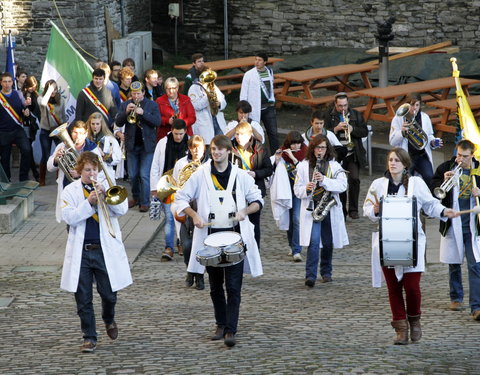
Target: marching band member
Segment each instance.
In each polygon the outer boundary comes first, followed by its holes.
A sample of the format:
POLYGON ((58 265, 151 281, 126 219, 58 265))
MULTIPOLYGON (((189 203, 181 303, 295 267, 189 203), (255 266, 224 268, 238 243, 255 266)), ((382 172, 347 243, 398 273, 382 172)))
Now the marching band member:
POLYGON ((220 90, 214 82, 210 83, 205 82, 204 74, 208 74, 209 70, 205 70, 200 76, 200 79, 193 82, 188 91, 188 95, 195 110, 196 122, 192 125, 193 133, 202 136, 206 145, 210 145, 210 140, 216 135, 225 133, 226 124, 223 111, 227 105, 224 94, 220 90), (209 85, 213 85, 211 90, 209 85))
MULTIPOLYGON (((58 171, 58 176, 56 181, 58 185, 57 189, 56 212, 56 220, 60 223, 62 218, 61 215, 61 195, 64 188, 70 183, 69 179, 65 176, 64 171, 59 166, 59 160, 63 158, 67 150, 67 146, 64 142, 60 142, 56 147, 53 153, 49 158, 47 162, 47 170, 50 172, 54 172, 58 171)), ((71 130, 71 139, 75 146, 75 150, 80 154, 86 151, 92 151, 100 155, 97 147, 95 143, 87 138, 88 134, 87 124, 82 121, 76 121, 70 126, 71 130)), ((70 176, 74 179, 78 179, 80 176, 76 170, 76 169, 69 170, 70 176)), ((104 179, 103 173, 101 180, 104 179)))
POLYGON ((247 122, 251 125, 254 138, 259 141, 263 144, 265 141, 265 137, 263 129, 260 124, 256 121, 251 119, 249 116, 252 111, 252 107, 249 102, 245 100, 242 100, 237 103, 236 110, 237 116, 237 120, 233 120, 228 123, 225 131, 225 135, 231 139, 233 139, 235 135, 235 129, 237 125, 241 122, 247 122))
POLYGON ((393 344, 400 345, 408 344, 408 329, 410 324, 410 336, 413 343, 418 342, 422 335, 420 322, 421 310, 421 296, 420 283, 421 275, 425 269, 425 255, 426 237, 420 223, 420 212, 422 208, 428 216, 439 218, 443 221, 456 215, 455 211, 444 207, 439 201, 432 196, 426 184, 421 178, 410 176, 409 172, 411 161, 408 152, 399 147, 392 149, 387 156, 387 171, 384 176, 373 181, 369 189, 363 206, 364 216, 375 222, 380 221, 380 198, 389 195, 408 196, 416 198, 417 204, 418 262, 416 267, 396 266, 392 268, 381 267, 379 251, 379 232, 374 232, 372 238, 372 282, 374 287, 381 287, 382 272, 388 288, 390 306, 393 316, 391 324, 397 333, 393 344), (403 295, 403 290, 405 290, 405 301, 403 295))
POLYGON ((416 172, 423 177, 426 184, 430 185, 433 174, 433 168, 432 149, 443 146, 441 138, 435 138, 432 125, 430 118, 425 112, 421 111, 421 95, 414 93, 407 96, 406 101, 410 106, 409 111, 406 115, 402 116, 397 115, 392 119, 389 140, 390 145, 394 147, 400 147, 407 150, 412 160, 412 165, 410 171, 411 176, 416 172), (420 150, 412 145, 409 141, 407 135, 408 129, 412 126, 416 126, 411 122, 416 122, 426 135, 428 139, 424 148, 420 150), (406 120, 407 116, 412 119, 409 121, 406 120))
MULTIPOLYGON (((469 293, 469 301, 471 313, 474 320, 480 320, 480 247, 479 240, 480 226, 478 214, 472 213, 464 215, 440 223, 441 240, 440 245, 440 261, 449 264, 450 309, 456 311, 463 310, 463 294, 461 263, 466 256, 468 267, 469 293)), ((464 139, 459 142, 456 147, 456 157, 439 165, 432 179, 432 190, 441 186, 443 182, 455 177, 452 170, 459 165, 462 171, 457 183, 449 191, 445 191, 446 194, 441 203, 456 210, 470 210, 476 206, 476 201, 480 195, 479 163, 473 156, 476 146, 471 142, 464 139)))
POLYGON ((304 143, 301 134, 297 131, 291 131, 287 135, 281 148, 276 151, 275 155, 270 158, 274 168, 274 173, 270 180, 270 193, 273 216, 279 229, 282 230, 287 230, 287 237, 290 248, 289 254, 295 262, 302 262, 301 252, 302 248, 299 241, 300 231, 300 199, 295 196, 293 189, 296 173, 296 166, 305 158, 307 147, 304 143))
POLYGON ((99 164, 98 154, 90 152, 85 152, 80 155, 75 168, 80 178, 66 187, 62 194, 63 205, 61 210, 62 218, 70 227, 61 277, 61 289, 75 293, 78 314, 80 318, 84 342, 81 348, 81 352, 92 352, 96 349, 97 336, 94 310, 92 302, 92 288, 94 280, 102 301, 102 318, 105 324, 107 335, 114 341, 118 335, 118 329, 115 319, 115 307, 117 299, 117 291, 126 287, 132 283, 129 263, 122 239, 121 230, 117 218, 127 213, 128 206, 126 201, 118 205, 109 205, 104 202, 105 210, 99 209, 101 200, 105 199, 105 188, 101 183, 97 183, 99 164), (114 231, 115 238, 110 234, 110 230, 114 231))
POLYGON ((122 153, 118 143, 108 127, 101 113, 99 112, 95 112, 90 115, 87 121, 88 133, 88 138, 96 144, 101 155, 104 161, 104 165, 112 182, 115 183, 115 172, 113 167, 117 165, 122 159, 122 153))
MULTIPOLYGON (((188 136, 186 133, 187 129, 185 121, 180 119, 174 119, 172 126, 172 130, 167 135, 158 142, 156 146, 150 171, 150 184, 151 196, 157 197, 157 186, 162 175, 168 171, 173 171, 176 162, 185 156, 188 150, 188 136)), ((174 253, 175 229, 175 222, 174 217, 171 211, 171 201, 168 197, 167 200, 161 203, 162 209, 164 211, 166 219, 164 227, 166 240, 165 249, 162 255, 162 261, 172 261, 174 253)))
MULTIPOLYGON (((265 179, 271 176, 273 172, 272 165, 263 144, 254 138, 252 127, 248 122, 240 122, 237 126, 235 132, 235 138, 232 142, 233 147, 232 154, 232 163, 237 165, 240 168, 246 170, 248 174, 254 178, 256 184, 261 191, 263 199, 266 193, 265 179)), ((249 220, 255 227, 255 238, 258 246, 260 249, 260 220, 261 210, 249 215, 249 220)))
POLYGON ((330 113, 325 126, 329 130, 333 131, 342 144, 346 146, 347 150, 346 156, 342 160, 342 167, 348 171, 348 190, 340 195, 344 212, 344 216, 348 215, 353 219, 358 219, 358 204, 360 189, 360 169, 364 167, 366 163, 366 153, 361 139, 368 136, 368 129, 362 114, 354 109, 349 108, 348 97, 345 92, 340 92, 335 95, 334 107, 330 113), (348 210, 347 207, 347 191, 348 193, 348 210))
MULTIPOLYGON (((180 175, 182 170, 189 164, 190 164, 193 171, 195 165, 198 164, 195 169, 201 164, 205 163, 209 158, 206 152, 206 146, 202 137, 198 135, 193 135, 188 141, 188 154, 184 157, 178 160, 175 164, 172 175, 175 181, 180 182, 180 175)), ((187 267, 190 259, 194 226, 191 218, 187 216, 183 216, 183 223, 176 220, 175 224, 177 231, 177 236, 180 241, 180 245, 183 251, 184 262, 187 267)), ((203 274, 197 273, 187 272, 185 283, 187 287, 191 287, 195 281, 195 288, 202 291, 205 287, 203 274)), ((197 204, 194 200, 190 205, 196 211, 197 204)))
POLYGON ((155 103, 145 98, 145 90, 143 86, 140 82, 136 81, 131 84, 131 96, 132 98, 121 104, 119 112, 115 120, 116 127, 115 134, 124 144, 124 148, 126 151, 128 170, 132 191, 132 198, 129 202, 129 208, 140 205, 139 212, 146 212, 149 210, 150 198, 150 181, 149 176, 156 145, 156 138, 157 128, 160 124, 160 114, 155 103), (135 120, 132 119, 134 113, 135 120))
POLYGON ((216 135, 210 143, 210 149, 212 161, 206 163, 189 178, 183 189, 179 190, 176 195, 174 204, 177 215, 187 215, 191 217, 195 226, 193 235, 192 252, 187 272, 203 273, 205 268, 196 259, 197 252, 202 248, 207 235, 214 232, 232 231, 239 232, 247 250, 245 258, 236 264, 225 267, 206 266, 209 275, 210 293, 212 299, 217 327, 212 340, 219 340, 224 338, 224 344, 230 347, 236 344, 236 336, 240 305, 243 272, 251 273, 253 277, 262 275, 263 271, 259 252, 254 237, 254 229, 248 218, 249 215, 259 210, 263 205, 261 194, 252 177, 245 171, 230 163, 232 148, 231 141, 225 135, 216 135), (196 199, 198 206, 197 210, 193 210, 189 203, 196 199), (226 287, 226 297, 223 286, 224 282, 226 287), (213 221, 208 223, 213 216, 213 221))
POLYGON ((340 164, 334 160, 335 154, 333 147, 325 136, 318 134, 309 144, 305 160, 298 164, 294 190, 296 197, 301 200, 300 215, 300 246, 308 246, 306 264, 306 273, 305 286, 313 287, 317 278, 318 263, 320 258, 320 272, 323 283, 332 282, 332 262, 333 248, 342 248, 348 244, 348 240, 342 208, 342 204, 339 198, 339 194, 347 189, 347 178, 340 164), (331 198, 336 202, 321 221, 314 221, 313 212, 318 212, 317 208, 324 198, 327 203, 331 198))
POLYGON ((306 145, 308 146, 310 141, 314 139, 317 135, 321 135, 326 136, 331 145, 335 147, 342 147, 342 145, 334 133, 324 127, 326 119, 329 117, 325 112, 318 111, 314 111, 311 116, 310 122, 310 126, 302 136, 306 145))

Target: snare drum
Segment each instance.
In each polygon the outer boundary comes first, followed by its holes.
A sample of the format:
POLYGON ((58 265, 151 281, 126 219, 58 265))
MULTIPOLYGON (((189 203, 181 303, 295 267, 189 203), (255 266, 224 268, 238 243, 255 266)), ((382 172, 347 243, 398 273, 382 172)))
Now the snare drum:
POLYGON ((217 266, 222 260, 222 258, 221 251, 218 249, 207 247, 199 250, 196 255, 196 258, 199 263, 204 266, 217 266))
POLYGON ((225 231, 221 232, 217 232, 209 235, 204 241, 205 249, 213 249, 221 253, 221 262, 211 266, 223 267, 237 264, 244 259, 245 255, 244 245, 240 234, 232 231, 225 231))
POLYGON ((417 266, 418 248, 417 205, 416 197, 397 196, 388 196, 380 198, 380 206, 379 239, 380 261, 381 265, 385 267, 395 266, 399 265, 409 267, 413 267, 417 266))

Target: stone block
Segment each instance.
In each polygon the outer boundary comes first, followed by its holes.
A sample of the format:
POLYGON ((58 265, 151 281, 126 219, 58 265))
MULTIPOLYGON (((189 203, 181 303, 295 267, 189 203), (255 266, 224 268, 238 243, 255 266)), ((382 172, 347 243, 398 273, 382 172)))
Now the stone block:
POLYGON ((22 198, 16 197, 7 200, 7 205, 0 205, 0 233, 4 234, 7 233, 11 233, 23 223, 34 210, 34 191, 26 198, 22 198))

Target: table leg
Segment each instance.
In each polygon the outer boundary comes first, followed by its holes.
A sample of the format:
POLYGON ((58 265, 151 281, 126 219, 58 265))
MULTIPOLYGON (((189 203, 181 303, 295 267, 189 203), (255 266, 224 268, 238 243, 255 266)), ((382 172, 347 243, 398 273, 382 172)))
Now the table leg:
POLYGON ((368 76, 366 72, 361 72, 361 77, 365 88, 372 88, 371 82, 369 80, 368 76))
POLYGON ((376 98, 370 97, 364 113, 363 115, 364 117, 365 122, 369 122, 368 121, 370 118, 372 111, 373 107, 377 100, 376 98))
POLYGON ((278 96, 277 94, 276 104, 276 108, 281 108, 283 103, 283 97, 286 96, 289 90, 290 84, 291 86, 291 81, 287 80, 286 80, 282 89, 281 93, 278 96))

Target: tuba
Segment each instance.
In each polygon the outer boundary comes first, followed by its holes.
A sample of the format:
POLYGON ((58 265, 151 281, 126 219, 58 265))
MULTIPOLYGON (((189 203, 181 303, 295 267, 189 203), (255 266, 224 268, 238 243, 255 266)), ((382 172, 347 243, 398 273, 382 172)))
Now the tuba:
MULTIPOLYGON (((337 203, 331 192, 325 190, 320 200, 314 210, 313 209, 312 215, 314 222, 320 222, 324 220, 328 214, 331 208, 337 204, 337 203)), ((348 173, 345 169, 340 169, 335 172, 335 174, 330 178, 335 179, 339 173, 348 173)))
POLYGON ((199 79, 200 82, 204 88, 208 97, 209 104, 210 106, 210 110, 213 116, 217 115, 219 111, 218 104, 218 100, 216 92, 215 84, 214 83, 217 77, 217 73, 210 69, 208 69, 200 74, 199 79))
POLYGON ((172 175, 173 170, 169 170, 162 176, 158 182, 157 187, 157 196, 164 204, 168 197, 173 194, 184 186, 187 181, 190 177, 201 164, 200 162, 192 161, 184 166, 179 173, 178 181, 175 180, 172 175))
POLYGON ((400 117, 404 117, 404 120, 410 125, 405 135, 409 142, 415 149, 419 150, 423 150, 426 146, 428 142, 428 137, 424 130, 418 124, 415 119, 416 113, 408 120, 406 116, 410 110, 411 106, 409 103, 404 103, 396 110, 396 115, 400 117))
POLYGON ((79 156, 79 152, 75 149, 75 145, 70 136, 67 129, 68 127, 68 123, 64 123, 52 131, 49 135, 51 137, 57 137, 62 140, 65 146, 63 155, 59 156, 58 161, 58 166, 63 172, 66 178, 71 182, 75 180, 69 171, 75 169, 77 160, 79 156))

